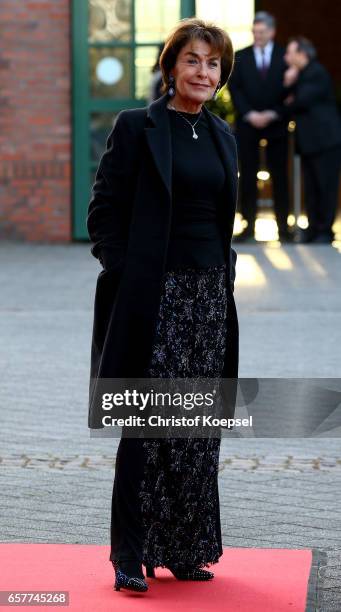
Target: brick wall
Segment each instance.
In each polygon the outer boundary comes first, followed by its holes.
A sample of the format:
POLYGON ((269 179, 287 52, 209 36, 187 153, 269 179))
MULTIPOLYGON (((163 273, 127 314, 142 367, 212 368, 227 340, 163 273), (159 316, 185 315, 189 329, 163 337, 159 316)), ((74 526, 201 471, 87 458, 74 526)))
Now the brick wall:
POLYGON ((71 107, 70 92, 71 84, 70 61, 70 0, 1 0, 0 19, 0 237, 12 238, 31 241, 71 241, 71 107))

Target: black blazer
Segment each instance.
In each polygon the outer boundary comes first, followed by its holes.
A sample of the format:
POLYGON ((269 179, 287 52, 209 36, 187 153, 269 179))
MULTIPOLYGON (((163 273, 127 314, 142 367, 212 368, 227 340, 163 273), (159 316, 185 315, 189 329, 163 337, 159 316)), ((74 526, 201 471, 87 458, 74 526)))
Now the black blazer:
MULTIPOLYGON (((102 262, 104 269, 99 274, 96 287, 91 355, 89 410, 89 427, 96 427, 95 400, 96 381, 100 378, 145 378, 150 361, 160 302, 162 281, 166 260, 171 218, 172 186, 171 173, 171 133, 166 105, 169 98, 167 94, 145 108, 121 111, 107 140, 107 147, 100 161, 88 210, 87 225, 90 238, 94 242, 91 253, 102 262)), ((233 378, 238 377, 238 323, 233 291, 237 253, 231 248, 231 244, 236 206, 238 173, 236 143, 228 124, 202 107, 209 123, 226 171, 225 186, 219 205, 219 219, 224 236, 227 270, 226 285, 229 304, 228 331, 228 345, 223 376, 233 378)))
POLYGON ((236 52, 234 68, 229 83, 229 89, 231 96, 237 115, 237 126, 242 121, 245 114, 253 110, 261 111, 266 110, 274 110, 280 115, 281 119, 271 123, 262 133, 269 136, 285 131, 287 123, 286 118, 283 114, 283 102, 287 94, 287 89, 283 86, 284 73, 287 67, 284 58, 285 50, 278 44, 274 43, 269 69, 265 78, 261 76, 257 66, 252 45, 236 52))
POLYGON ((296 120, 296 141, 298 151, 304 155, 318 153, 341 144, 341 119, 335 101, 332 81, 328 72, 317 60, 313 60, 301 71, 294 89, 294 102, 287 106, 287 113, 296 120))

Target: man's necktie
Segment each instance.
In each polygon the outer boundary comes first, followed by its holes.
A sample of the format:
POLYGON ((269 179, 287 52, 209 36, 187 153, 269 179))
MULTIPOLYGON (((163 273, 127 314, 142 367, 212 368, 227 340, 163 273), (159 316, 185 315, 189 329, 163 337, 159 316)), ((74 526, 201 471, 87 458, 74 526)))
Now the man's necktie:
POLYGON ((262 60, 260 68, 260 71, 262 78, 266 78, 268 70, 268 68, 265 57, 265 51, 262 47, 261 52, 262 60))

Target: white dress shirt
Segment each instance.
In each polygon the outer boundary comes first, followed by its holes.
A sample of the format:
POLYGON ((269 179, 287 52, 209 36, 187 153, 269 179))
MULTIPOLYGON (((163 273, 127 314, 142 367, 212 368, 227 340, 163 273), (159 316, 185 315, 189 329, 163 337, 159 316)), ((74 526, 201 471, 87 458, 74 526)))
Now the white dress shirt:
POLYGON ((262 49, 261 47, 253 45, 253 49, 256 63, 258 69, 261 70, 263 66, 263 55, 262 51, 264 51, 264 53, 265 67, 268 68, 270 66, 273 48, 274 47, 274 43, 273 41, 269 41, 266 46, 262 49))

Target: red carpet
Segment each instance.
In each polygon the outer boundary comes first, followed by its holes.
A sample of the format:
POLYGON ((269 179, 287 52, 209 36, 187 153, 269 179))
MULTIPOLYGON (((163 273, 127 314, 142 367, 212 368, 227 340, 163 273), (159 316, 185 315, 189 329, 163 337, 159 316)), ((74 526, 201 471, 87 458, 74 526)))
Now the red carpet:
MULTIPOLYGON (((37 591, 69 591, 70 603, 68 610, 86 612, 133 611, 145 612, 159 609, 165 612, 176 610, 188 612, 205 612, 221 610, 225 612, 304 612, 306 608, 308 583, 312 565, 312 550, 225 548, 220 562, 212 567, 216 577, 210 583, 178 582, 168 570, 157 568, 156 579, 147 579, 151 589, 145 593, 132 593, 125 590, 116 593, 113 589, 114 571, 108 560, 109 546, 54 544, 0 544, 0 590, 37 591)), ((43 610, 46 606, 21 606, 20 609, 43 610)), ((62 610, 65 606, 57 606, 62 610)))

